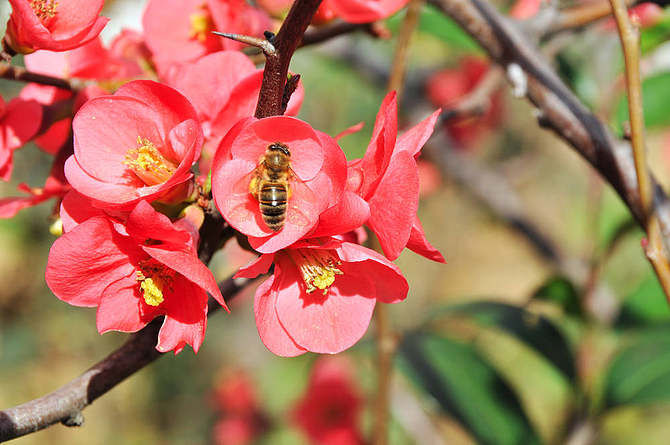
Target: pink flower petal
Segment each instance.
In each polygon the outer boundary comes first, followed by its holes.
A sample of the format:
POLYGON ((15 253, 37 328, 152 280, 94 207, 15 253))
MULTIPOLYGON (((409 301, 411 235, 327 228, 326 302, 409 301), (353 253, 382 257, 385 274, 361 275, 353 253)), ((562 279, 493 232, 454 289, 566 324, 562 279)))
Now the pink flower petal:
POLYGON ((419 178, 415 160, 409 152, 402 151, 394 155, 385 173, 374 194, 368 201, 370 208, 370 218, 368 222, 369 227, 376 233, 385 255, 392 260, 397 258, 409 240, 412 224, 418 208, 419 178))
POLYGON ((369 325, 376 301, 373 295, 373 289, 369 278, 352 268, 343 275, 336 277, 335 282, 328 290, 327 295, 317 291, 307 294, 300 284, 301 277, 292 262, 287 261, 282 265, 281 274, 275 272, 279 281, 275 287, 277 295, 276 308, 277 315, 281 324, 296 343, 309 351, 321 353, 338 353, 352 346, 365 334, 369 325))
POLYGON ((96 324, 99 333, 102 334, 109 331, 134 332, 138 331, 146 325, 150 319, 146 319, 141 316, 139 308, 141 296, 138 291, 139 286, 134 274, 127 277, 119 279, 108 286, 103 292, 97 309, 96 324))
POLYGON ((266 347, 272 352, 277 355, 285 357, 292 357, 300 355, 308 351, 295 343, 287 333, 280 323, 275 310, 275 306, 277 298, 277 293, 272 289, 275 278, 275 274, 264 282, 257 288, 254 300, 254 310, 257 329, 261 340, 266 347))
POLYGON ((264 254, 254 259, 249 263, 245 266, 241 267, 235 275, 234 278, 254 278, 261 274, 267 273, 274 260, 275 254, 264 254))
POLYGON ((446 263, 446 262, 442 254, 434 247, 427 240, 422 226, 417 216, 415 216, 409 240, 407 244, 407 248, 431 260, 442 263, 446 263))
POLYGON ((207 322, 207 294, 198 287, 184 280, 176 280, 173 285, 175 289, 165 300, 167 314, 159 333, 156 349, 161 352, 174 350, 176 354, 180 352, 186 344, 190 344, 196 354, 204 339, 207 322))
POLYGON ((355 193, 346 190, 342 195, 342 199, 336 206, 329 209, 320 215, 318 226, 314 232, 309 234, 311 237, 332 236, 352 231, 363 225, 370 218, 370 209, 367 202, 355 193))
POLYGON ((432 135, 435 124, 442 110, 438 109, 425 119, 402 134, 397 140, 395 148, 395 152, 400 151, 406 151, 416 158, 419 154, 422 147, 430 137, 432 135))

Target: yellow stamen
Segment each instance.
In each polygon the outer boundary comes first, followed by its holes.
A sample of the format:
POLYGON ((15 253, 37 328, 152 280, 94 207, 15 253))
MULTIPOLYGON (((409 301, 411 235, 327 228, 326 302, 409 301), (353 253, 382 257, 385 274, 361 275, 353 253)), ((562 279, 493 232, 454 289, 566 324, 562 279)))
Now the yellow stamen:
POLYGON ((146 185, 154 185, 165 182, 173 175, 176 170, 176 165, 164 157, 152 142, 145 138, 138 136, 137 140, 138 148, 128 150, 126 154, 124 164, 130 168, 146 185))
POLYGON ((153 278, 146 278, 141 282, 140 287, 143 292, 143 297, 145 301, 148 305, 154 306, 158 306, 164 301, 163 292, 163 286, 162 282, 158 279, 154 280, 153 278))
POLYGON ((334 282, 337 275, 342 275, 343 273, 338 267, 341 263, 338 257, 331 251, 314 249, 299 249, 291 251, 291 257, 299 268, 309 294, 317 289, 322 290, 325 296, 329 288, 334 282))
POLYGON ((40 21, 44 22, 54 17, 56 13, 58 2, 53 0, 31 0, 30 5, 33 10, 40 21))
POLYGON ((189 38, 196 39, 202 43, 206 41, 211 31, 215 28, 210 14, 205 4, 198 7, 198 11, 190 14, 189 18, 191 27, 189 34, 189 38))

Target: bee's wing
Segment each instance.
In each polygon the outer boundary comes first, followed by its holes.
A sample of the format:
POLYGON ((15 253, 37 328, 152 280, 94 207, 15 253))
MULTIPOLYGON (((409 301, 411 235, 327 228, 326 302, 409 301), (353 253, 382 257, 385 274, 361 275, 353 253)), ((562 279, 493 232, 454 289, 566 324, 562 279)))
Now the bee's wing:
POLYGON ((293 170, 289 168, 289 195, 286 218, 288 222, 297 226, 307 226, 313 221, 308 214, 316 212, 317 199, 315 194, 299 177, 293 170))
POLYGON ((240 178, 233 186, 231 194, 228 198, 228 202, 235 202, 229 211, 230 218, 238 221, 245 222, 254 217, 254 210, 258 208, 258 203, 248 199, 249 193, 257 199, 257 185, 261 177, 258 166, 249 173, 240 178))

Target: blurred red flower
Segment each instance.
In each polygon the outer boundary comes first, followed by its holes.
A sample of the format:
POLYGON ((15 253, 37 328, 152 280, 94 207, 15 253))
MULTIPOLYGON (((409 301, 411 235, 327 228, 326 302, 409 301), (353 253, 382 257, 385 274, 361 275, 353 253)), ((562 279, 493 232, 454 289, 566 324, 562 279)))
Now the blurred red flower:
POLYGON ((7 24, 6 41, 17 53, 29 53, 39 49, 55 51, 64 51, 78 47, 90 41, 99 35, 109 19, 99 16, 105 0, 9 0, 12 7, 12 13, 7 24))
POLYGON ((97 307, 97 327, 100 334, 109 331, 136 332, 158 316, 164 315, 165 319, 159 333, 156 349, 162 352, 173 350, 178 354, 187 343, 197 352, 204 338, 207 318, 207 292, 223 306, 227 307, 211 272, 197 257, 197 233, 191 233, 189 224, 172 223, 165 215, 156 212, 146 201, 140 201, 124 223, 106 216, 94 216, 79 224, 55 241, 50 251, 45 275, 48 286, 58 298, 76 306, 97 307))
POLYGON ((322 445, 359 445, 364 443, 359 426, 359 420, 363 404, 363 400, 354 382, 353 368, 350 362, 343 356, 323 357, 318 360, 313 369, 304 397, 298 402, 293 414, 295 422, 312 443, 322 445))
POLYGON ((83 105, 73 120, 74 146, 74 155, 66 162, 65 171, 67 179, 78 192, 96 201, 98 207, 130 208, 140 200, 171 202, 182 199, 190 193, 191 184, 186 182, 192 178, 191 166, 198 159, 203 142, 203 135, 195 110, 185 97, 170 87, 151 81, 138 80, 126 84, 113 95, 94 98, 83 105))

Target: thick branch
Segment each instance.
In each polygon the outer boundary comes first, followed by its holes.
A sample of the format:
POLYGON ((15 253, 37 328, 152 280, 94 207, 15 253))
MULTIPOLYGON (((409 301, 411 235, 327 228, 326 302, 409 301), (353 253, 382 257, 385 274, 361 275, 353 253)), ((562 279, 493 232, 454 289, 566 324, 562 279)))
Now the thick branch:
POLYGON ((63 89, 72 91, 77 89, 71 84, 71 82, 65 79, 40 74, 29 71, 24 68, 16 66, 6 62, 0 62, 0 78, 17 81, 38 83, 39 84, 58 87, 63 89))
MULTIPOLYGON (((506 68, 511 64, 517 64, 527 77, 527 98, 538 107, 540 124, 554 130, 556 134, 576 149, 616 190, 643 228, 647 222, 640 198, 630 144, 616 139, 605 125, 581 103, 541 57, 536 47, 487 2, 480 0, 430 0, 439 8, 457 22, 474 37, 496 62, 506 68)), ((670 235, 670 210, 667 205, 667 197, 652 177, 654 192, 654 204, 665 239, 670 235)))
MULTIPOLYGON (((0 441, 10 440, 45 428, 59 422, 69 426, 80 426, 83 421, 81 411, 99 397, 136 372, 163 355, 155 349, 158 332, 162 324, 162 319, 157 319, 135 334, 118 349, 75 379, 50 394, 12 408, 0 412, 0 441)), ((224 298, 230 302, 250 281, 245 279, 228 279, 219 284, 224 298)), ((210 315, 221 307, 218 303, 210 299, 209 310, 210 315)))
POLYGON ((296 0, 291 8, 277 35, 271 41, 275 49, 274 53, 266 53, 266 60, 261 88, 255 114, 258 119, 282 114, 282 102, 284 95, 284 87, 286 83, 290 61, 294 52, 302 40, 304 34, 322 0, 296 0))

